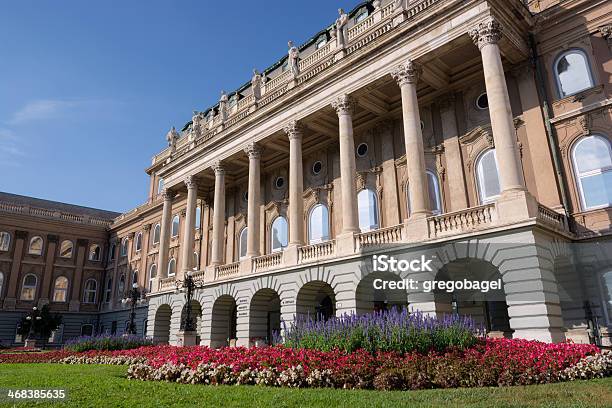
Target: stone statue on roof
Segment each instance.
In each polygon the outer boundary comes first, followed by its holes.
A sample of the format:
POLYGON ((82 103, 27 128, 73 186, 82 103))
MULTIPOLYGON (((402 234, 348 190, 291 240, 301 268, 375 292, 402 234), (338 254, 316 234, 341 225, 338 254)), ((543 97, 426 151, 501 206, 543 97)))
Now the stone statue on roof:
POLYGON ((168 143, 168 145, 171 149, 172 152, 174 152, 176 144, 176 142, 180 136, 176 130, 174 126, 171 128, 166 135, 166 139, 168 143))
POLYGON ((226 121, 228 114, 227 109, 228 97, 224 90, 221 92, 221 96, 219 102, 219 112, 221 116, 222 121, 226 121))
POLYGON ((289 50, 288 51, 288 67, 295 79, 299 74, 299 50, 291 40, 288 43, 289 50))
POLYGON ((338 9, 339 17, 336 19, 335 28, 338 48, 343 48, 347 46, 348 40, 347 30, 348 16, 342 8, 338 9))
POLYGON ((254 98, 258 100, 261 96, 262 77, 260 73, 259 73, 257 69, 253 69, 253 76, 251 80, 251 84, 254 98))
POLYGON ((203 113, 194 110, 193 113, 192 120, 191 131, 194 136, 197 136, 199 133, 201 128, 201 124, 204 119, 203 113))

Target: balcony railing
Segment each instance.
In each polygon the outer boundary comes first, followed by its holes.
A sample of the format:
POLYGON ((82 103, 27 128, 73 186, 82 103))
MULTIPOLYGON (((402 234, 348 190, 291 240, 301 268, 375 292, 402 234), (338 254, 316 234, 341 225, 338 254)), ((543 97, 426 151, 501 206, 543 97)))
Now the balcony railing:
POLYGON ((254 258, 254 263, 253 267, 255 272, 260 272, 273 269, 282 265, 283 256, 283 252, 277 252, 275 253, 269 254, 254 258))
POLYGON ((44 208, 32 207, 28 205, 16 204, 8 202, 0 202, 0 212, 6 212, 10 213, 28 215, 43 218, 59 220, 82 224, 88 224, 103 227, 109 227, 113 221, 109 219, 105 219, 54 210, 44 208))
POLYGON ((374 230, 362 233, 357 236, 358 247, 363 249, 388 244, 401 242, 402 238, 402 234, 403 224, 393 226, 374 230))
POLYGON ((430 234, 435 237, 470 232, 477 229, 490 226, 495 218, 495 203, 484 205, 450 213, 435 216, 428 218, 430 234))
POLYGON ((229 264, 217 266, 215 269, 215 279, 224 279, 239 274, 240 268, 240 262, 234 262, 229 264))
POLYGON ((313 261, 330 257, 334 255, 335 251, 335 240, 331 240, 306 246, 300 247, 298 251, 298 262, 306 262, 313 261))
POLYGON ((537 216, 538 220, 551 227, 560 231, 569 231, 567 219, 564 215, 557 212, 541 204, 538 204, 538 214, 537 216))
POLYGON ((176 288, 175 281, 175 277, 170 277, 166 278, 160 279, 159 286, 160 291, 171 289, 175 289, 176 288))

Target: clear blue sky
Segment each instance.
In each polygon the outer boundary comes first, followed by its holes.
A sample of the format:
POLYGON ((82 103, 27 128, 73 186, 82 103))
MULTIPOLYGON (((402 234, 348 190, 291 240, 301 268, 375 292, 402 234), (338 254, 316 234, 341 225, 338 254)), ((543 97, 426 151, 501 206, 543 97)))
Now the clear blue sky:
POLYGON ((216 102, 222 89, 231 91, 250 79, 252 68, 264 69, 285 54, 288 39, 300 44, 336 19, 338 6, 349 10, 358 4, 358 0, 246 1, 82 1, 20 0, 2 2, 0 15, 0 191, 118 211, 128 210, 147 200, 148 179, 144 169, 150 165, 152 156, 165 147, 165 133, 172 126, 180 127, 191 118, 192 110, 201 110, 216 102))

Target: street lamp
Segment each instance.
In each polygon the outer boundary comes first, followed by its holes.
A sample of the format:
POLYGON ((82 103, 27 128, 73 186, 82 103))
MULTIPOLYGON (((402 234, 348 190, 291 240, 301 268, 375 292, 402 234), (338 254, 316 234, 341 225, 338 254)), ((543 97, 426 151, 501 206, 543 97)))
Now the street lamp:
POLYGON ((179 280, 176 281, 176 294, 180 293, 181 289, 186 289, 186 295, 185 316, 181 323, 181 330, 184 332, 193 332, 197 330, 196 326, 196 322, 192 314, 192 307, 191 303, 193 296, 193 291, 196 289, 200 289, 204 287, 203 282, 198 282, 194 280, 192 271, 188 271, 184 280, 183 281, 179 280))
POLYGON ((122 299, 122 304, 130 304, 130 318, 127 333, 132 335, 136 334, 136 323, 135 325, 136 306, 144 302, 142 298, 144 294, 144 289, 142 292, 140 291, 137 283, 133 283, 132 288, 129 293, 129 297, 122 299))
POLYGON ((26 316, 26 320, 30 322, 30 325, 28 335, 25 341, 26 347, 36 341, 35 336, 35 331, 34 327, 36 323, 42 319, 40 312, 36 306, 34 306, 31 313, 26 316))

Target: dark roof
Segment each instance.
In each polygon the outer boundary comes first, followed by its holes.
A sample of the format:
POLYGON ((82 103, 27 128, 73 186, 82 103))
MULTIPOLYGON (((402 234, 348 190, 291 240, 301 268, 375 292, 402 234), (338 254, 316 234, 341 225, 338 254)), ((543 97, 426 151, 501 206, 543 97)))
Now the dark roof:
POLYGON ((0 192, 0 201, 21 205, 28 205, 34 207, 63 212, 72 213, 74 214, 99 218, 107 220, 112 220, 122 214, 116 212, 69 204, 14 194, 4 192, 0 192))

